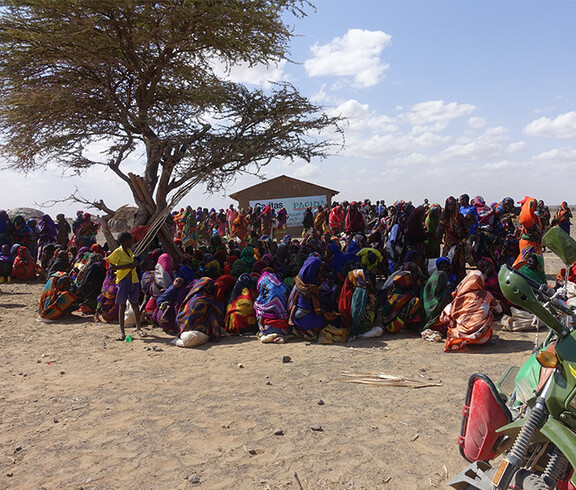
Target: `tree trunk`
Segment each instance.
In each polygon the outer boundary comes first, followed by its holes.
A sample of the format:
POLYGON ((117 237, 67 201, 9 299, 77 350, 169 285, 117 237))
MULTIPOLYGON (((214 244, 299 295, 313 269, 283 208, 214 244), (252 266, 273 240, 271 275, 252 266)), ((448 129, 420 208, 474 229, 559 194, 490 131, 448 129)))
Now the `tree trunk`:
POLYGON ((107 245, 112 252, 114 250, 118 247, 117 242, 111 232, 108 225, 109 220, 115 216, 113 215, 108 215, 101 218, 100 223, 100 228, 105 237, 107 245))

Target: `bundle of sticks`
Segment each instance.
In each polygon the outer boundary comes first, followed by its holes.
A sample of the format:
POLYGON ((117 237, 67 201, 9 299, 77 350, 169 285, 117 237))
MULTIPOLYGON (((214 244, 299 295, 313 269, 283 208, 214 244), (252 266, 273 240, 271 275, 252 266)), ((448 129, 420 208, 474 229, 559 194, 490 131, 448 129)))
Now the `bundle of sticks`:
POLYGON ((433 387, 442 386, 441 382, 435 382, 423 379, 421 380, 385 374, 386 373, 364 372, 355 372, 343 371, 341 375, 345 378, 341 380, 346 382, 363 384, 385 386, 395 386, 413 388, 433 387))

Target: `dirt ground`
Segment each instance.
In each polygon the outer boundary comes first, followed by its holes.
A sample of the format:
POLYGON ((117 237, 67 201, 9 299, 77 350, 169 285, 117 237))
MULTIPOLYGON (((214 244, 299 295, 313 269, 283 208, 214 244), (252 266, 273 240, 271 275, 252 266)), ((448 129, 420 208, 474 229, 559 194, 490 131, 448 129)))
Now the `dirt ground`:
MULTIPOLYGON (((535 332, 505 333, 495 323, 496 340, 461 353, 442 353, 443 344, 428 342, 405 333, 332 346, 293 342, 282 345, 260 343, 253 337, 231 338, 192 349, 175 348, 163 331, 147 327, 149 337, 128 342, 115 342, 116 326, 77 317, 65 323, 47 324, 37 321, 36 307, 42 284, 12 284, 0 286, 0 488, 138 489, 142 488, 279 489, 398 489, 439 488, 466 465, 457 448, 463 400, 469 375, 481 371, 496 379, 511 364, 521 365, 534 345, 535 332), (384 373, 441 382, 441 386, 416 389, 345 383, 342 371, 384 373), (291 356, 290 363, 282 363, 282 356, 291 356)), ((549 252, 545 257, 548 272, 557 272, 560 265, 549 252)))

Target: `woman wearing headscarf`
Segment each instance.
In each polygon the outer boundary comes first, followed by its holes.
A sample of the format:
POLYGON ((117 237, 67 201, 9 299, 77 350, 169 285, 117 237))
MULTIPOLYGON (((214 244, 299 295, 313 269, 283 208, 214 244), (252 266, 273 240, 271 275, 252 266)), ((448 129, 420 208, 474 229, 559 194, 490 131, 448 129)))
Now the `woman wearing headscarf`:
POLYGON ((344 220, 344 210, 342 206, 338 204, 335 204, 330 211, 328 219, 329 226, 332 234, 336 234, 342 232, 342 224, 344 220))
POLYGON ((179 236, 182 241, 182 245, 185 249, 190 246, 197 246, 196 231, 196 214, 191 206, 187 206, 183 213, 180 214, 178 218, 177 223, 179 230, 179 236))
POLYGON ((2 244, 0 252, 0 284, 10 283, 12 279, 12 270, 13 258, 10 252, 10 247, 6 244, 2 244))
POLYGON ((529 254, 526 260, 526 264, 519 268, 519 272, 520 272, 531 279, 540 284, 547 284, 547 280, 544 268, 544 260, 542 255, 536 254, 529 254))
POLYGON ((233 277, 238 278, 243 274, 250 271, 246 263, 243 259, 236 259, 232 264, 230 269, 230 273, 233 277))
POLYGON ((395 223, 391 226, 386 249, 389 259, 390 272, 392 272, 402 264, 406 250, 406 245, 405 234, 407 229, 408 215, 404 212, 399 212, 395 223))
POLYGON ((318 206, 317 212, 316 212, 313 225, 315 230, 321 235, 326 231, 330 229, 327 224, 328 217, 326 212, 323 206, 318 206))
POLYGON ((366 332, 372 328, 376 314, 377 301, 375 292, 370 282, 366 280, 363 269, 356 269, 350 271, 347 275, 341 290, 338 302, 338 309, 340 313, 342 321, 342 327, 349 329, 348 337, 351 339, 362 333, 366 332))
POLYGON ((81 247, 84 246, 89 247, 96 242, 96 236, 98 232, 98 225, 92 221, 91 216, 88 212, 83 215, 83 220, 75 235, 75 241, 76 245, 81 247))
POLYGON ((443 310, 439 320, 447 324, 447 338, 444 352, 458 350, 469 344, 483 344, 488 342, 492 336, 494 311, 499 314, 502 310, 500 303, 485 289, 483 276, 480 271, 471 271, 462 281, 453 294, 454 300, 443 310))
POLYGON ((405 328, 412 331, 419 331, 421 326, 421 312, 422 304, 415 290, 415 281, 412 273, 408 270, 397 271, 392 278, 392 286, 390 291, 387 296, 382 308, 382 323, 385 329, 390 333, 396 333, 405 328))
POLYGON ((458 281, 462 280, 466 275, 465 262, 465 249, 464 245, 468 232, 468 227, 466 224, 464 216, 460 214, 458 204, 455 198, 451 196, 446 199, 444 212, 442 214, 437 228, 436 237, 440 240, 443 236, 444 247, 441 255, 448 257, 451 249, 454 248, 454 254, 451 262, 453 271, 456 275, 458 281))
POLYGON ((312 211, 312 207, 308 206, 305 211, 303 216, 302 225, 304 229, 304 233, 306 233, 309 229, 313 227, 314 223, 314 216, 312 211))
POLYGON ((190 331, 200 332, 204 344, 207 340, 218 341, 222 333, 220 325, 221 318, 223 314, 223 305, 215 299, 216 289, 214 281, 211 278, 203 277, 195 283, 188 293, 176 316, 176 322, 180 335, 185 332, 190 331))
POLYGON ((288 288, 275 273, 268 272, 264 272, 257 281, 257 289, 258 295, 254 303, 254 307, 258 324, 261 334, 261 340, 264 342, 274 341, 278 338, 284 339, 284 337, 290 334, 290 326, 288 321, 289 315, 287 306, 288 296, 290 292, 288 288))
POLYGON ((78 297, 71 289, 71 282, 69 276, 62 272, 58 272, 49 278, 41 295, 39 306, 39 314, 42 319, 47 320, 56 320, 61 318, 66 314, 72 312, 75 308, 78 297))
POLYGON ((347 212, 345 216, 345 230, 346 234, 350 234, 363 233, 365 229, 364 217, 358 209, 358 203, 354 201, 355 202, 351 202, 347 212))
POLYGON ((280 238, 285 235, 287 227, 287 223, 288 215, 287 211, 285 207, 281 207, 276 214, 277 227, 276 234, 277 237, 280 238))
POLYGON ((45 245, 57 242, 58 231, 58 227, 49 215, 46 214, 41 217, 38 228, 39 232, 39 239, 40 255, 42 250, 45 245))
POLYGON ((194 274, 192 268, 186 265, 181 266, 172 284, 162 292, 162 293, 157 299, 157 307, 152 315, 153 322, 169 334, 175 335, 179 332, 176 323, 176 316, 192 285, 194 274))
POLYGON ((566 233, 570 234, 571 221, 570 221, 573 216, 571 210, 568 205, 568 204, 565 200, 561 205, 554 217, 552 221, 552 226, 559 225, 566 233))
POLYGON ((12 276, 14 279, 25 280, 33 280, 37 278, 41 271, 41 268, 32 257, 26 246, 20 246, 17 250, 15 259, 13 263, 12 276))
POLYGON ((76 275, 75 283, 80 303, 79 310, 84 314, 94 314, 97 307, 97 300, 106 276, 106 267, 104 261, 103 256, 95 252, 91 252, 90 257, 81 271, 76 275))
POLYGON ((251 274, 243 273, 237 280, 231 293, 226 313, 224 325, 227 332, 232 335, 239 335, 258 332, 258 328, 254 303, 257 297, 257 285, 256 280, 251 274))
POLYGON ((68 254, 65 250, 60 249, 55 251, 54 255, 54 259, 50 262, 49 267, 47 273, 48 278, 56 272, 64 272, 68 273, 71 267, 70 264, 70 260, 68 254))
POLYGON ((218 234, 214 234, 210 239, 209 250, 212 255, 216 254, 218 251, 222 251, 226 252, 226 247, 224 243, 223 244, 222 236, 218 234))
POLYGON ((8 215, 5 210, 0 210, 0 246, 5 244, 10 246, 12 243, 12 229, 13 225, 8 215))
POLYGON ((326 319, 321 305, 320 294, 320 287, 321 281, 320 274, 322 262, 320 258, 315 256, 310 256, 305 261, 303 265, 295 279, 293 288, 288 302, 289 314, 289 323, 292 327, 294 333, 309 340, 316 339, 321 329, 326 325, 326 319))
POLYGON ((347 263, 347 259, 341 249, 338 240, 333 240, 329 242, 326 248, 326 255, 330 266, 334 271, 337 275, 339 273, 343 266, 347 263))
POLYGON ((405 235, 405 242, 408 250, 416 250, 423 254, 424 248, 424 244, 428 236, 424 221, 427 211, 424 206, 419 206, 411 214, 407 221, 405 235))
POLYGON ((32 240, 32 231, 26 223, 23 216, 18 215, 14 217, 12 229, 12 243, 15 244, 17 243, 25 247, 30 247, 32 240))
POLYGON ((478 221, 480 226, 486 226, 491 227, 493 223, 494 219, 494 210, 488 206, 482 196, 476 196, 473 202, 475 208, 478 215, 478 221))
POLYGON ((240 240, 240 247, 245 247, 246 243, 246 238, 248 231, 248 222, 246 218, 246 210, 243 208, 235 219, 232 224, 232 235, 240 240))
POLYGON ((436 236, 436 234, 442 210, 441 206, 439 204, 435 203, 427 210, 424 224, 427 233, 427 237, 425 243, 425 253, 427 258, 436 258, 440 256, 440 241, 436 236))
POLYGON ((537 211, 536 212, 539 217, 540 218, 543 229, 547 229, 550 223, 550 220, 551 216, 549 208, 545 204, 543 200, 539 200, 538 205, 537 211))
POLYGON ((150 274, 142 277, 141 284, 141 289, 144 293, 144 299, 145 311, 150 320, 158 305, 157 300, 164 290, 171 286, 173 282, 173 259, 169 254, 164 253, 159 256, 154 269, 152 282, 150 279, 150 274))
POLYGON ((520 252, 515 260, 514 265, 526 260, 527 256, 532 253, 541 254, 542 250, 541 241, 543 230, 540 220, 536 213, 537 203, 536 199, 527 196, 522 201, 522 207, 520 213, 519 220, 522 227, 521 232, 522 232, 519 243, 519 248, 520 252))
POLYGON ((251 270, 254 265, 256 261, 256 259, 254 255, 254 247, 251 245, 247 245, 242 251, 240 257, 240 259, 244 261, 249 269, 251 270))
POLYGON ((448 276, 445 271, 437 270, 432 273, 425 285, 422 294, 422 298, 423 312, 425 324, 422 330, 430 329, 440 331, 444 336, 446 333, 446 325, 439 321, 440 315, 444 309, 452 300, 452 296, 449 289, 448 276))
POLYGON ((115 302, 118 289, 115 272, 112 267, 108 267, 104 281, 102 285, 101 292, 97 299, 97 304, 95 317, 95 321, 100 321, 109 322, 116 321, 118 318, 119 305, 115 302))
POLYGON ((499 301, 504 313, 510 315, 511 313, 510 309, 512 305, 505 297, 499 285, 498 275, 494 261, 488 257, 482 257, 477 264, 477 268, 482 272, 484 280, 484 287, 489 292, 499 301))
POLYGON ((260 230, 262 235, 272 236, 272 230, 274 219, 272 209, 269 205, 264 207, 260 216, 261 226, 260 230))

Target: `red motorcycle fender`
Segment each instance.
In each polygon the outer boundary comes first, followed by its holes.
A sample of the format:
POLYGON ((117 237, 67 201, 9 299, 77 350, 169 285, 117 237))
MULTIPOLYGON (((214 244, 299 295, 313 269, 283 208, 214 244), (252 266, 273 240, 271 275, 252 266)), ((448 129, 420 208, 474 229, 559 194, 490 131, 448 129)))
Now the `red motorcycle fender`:
POLYGON ((498 446, 503 436, 497 432, 498 428, 508 423, 512 420, 511 414, 503 402, 496 388, 490 379, 482 374, 476 373, 470 377, 465 401, 463 409, 463 418, 460 436, 458 441, 461 455, 470 462, 479 461, 488 461, 493 459, 500 453, 498 446))

